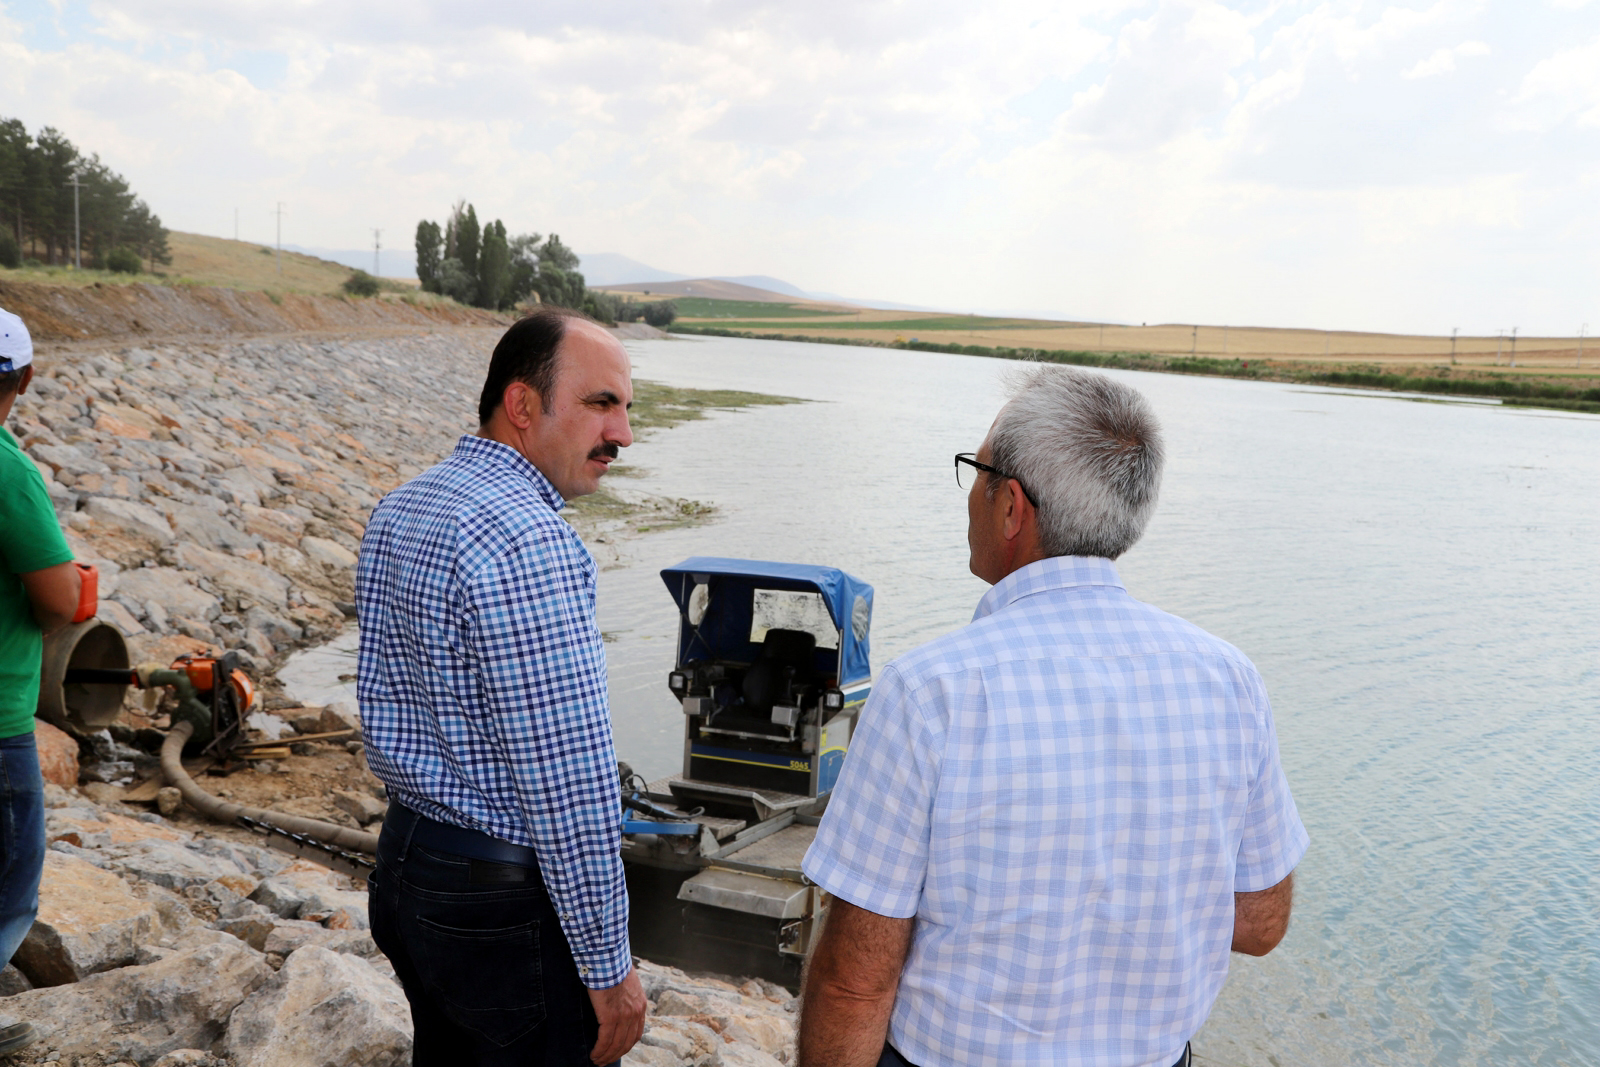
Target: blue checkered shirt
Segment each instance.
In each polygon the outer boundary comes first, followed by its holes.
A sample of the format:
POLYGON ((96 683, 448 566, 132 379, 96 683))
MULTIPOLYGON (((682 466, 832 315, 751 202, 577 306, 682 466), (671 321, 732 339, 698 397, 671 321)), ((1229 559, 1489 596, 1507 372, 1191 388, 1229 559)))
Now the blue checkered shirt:
POLYGON ((626 888, 620 856, 620 812, 617 773, 609 719, 605 652, 594 617, 596 565, 574 530, 556 514, 566 502, 533 464, 507 445, 467 435, 448 459, 388 494, 376 508, 363 536, 356 589, 360 629, 358 692, 369 764, 397 800, 425 816, 535 848, 549 893, 586 985, 606 989, 625 978, 631 965, 626 888))
POLYGON ((1008 576, 984 595, 971 624, 893 661, 873 689, 804 871, 828 892, 878 914, 917 920, 891 1019, 890 1040, 908 1060, 923 1067, 1035 1064, 1080 1067, 1170 1067, 1206 1018, 1228 971, 1236 891, 1267 890, 1291 872, 1309 844, 1280 766, 1270 707, 1259 674, 1238 650, 1191 625, 1129 597, 1108 560, 1062 556, 1033 563, 1008 576))

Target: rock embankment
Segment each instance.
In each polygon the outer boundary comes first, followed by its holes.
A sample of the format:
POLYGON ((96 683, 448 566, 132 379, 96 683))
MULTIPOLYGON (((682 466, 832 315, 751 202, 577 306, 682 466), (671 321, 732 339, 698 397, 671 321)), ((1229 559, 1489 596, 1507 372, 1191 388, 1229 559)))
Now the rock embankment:
POLYGON ((445 326, 508 325, 510 320, 497 314, 429 298, 386 298, 352 299, 302 293, 283 293, 192 285, 104 284, 76 287, 0 282, 0 305, 24 318, 36 340, 130 339, 183 336, 214 336, 387 328, 414 330, 445 326))
POLYGON ((277 338, 216 344, 173 342, 119 350, 58 348, 41 350, 34 384, 8 423, 41 470, 76 554, 100 565, 101 617, 131 637, 136 657, 160 658, 197 645, 246 650, 259 671, 285 651, 335 635, 351 610, 353 571, 364 519, 384 492, 436 461, 469 426, 494 330, 453 330, 409 336, 309 340, 277 338))
MULTIPOLYGON (((13 963, 0 974, 0 1026, 27 1020, 44 1033, 42 1039, 10 1062, 91 1067, 133 1063, 143 1067, 399 1067, 411 1061, 411 1025, 404 994, 368 931, 365 892, 345 876, 248 841, 245 834, 188 830, 158 815, 96 804, 84 795, 47 785, 47 852, 39 916, 13 963)), ((638 961, 651 1009, 647 1033, 623 1062, 631 1067, 765 1067, 792 1062, 797 1005, 787 992, 768 983, 697 976, 638 961)))

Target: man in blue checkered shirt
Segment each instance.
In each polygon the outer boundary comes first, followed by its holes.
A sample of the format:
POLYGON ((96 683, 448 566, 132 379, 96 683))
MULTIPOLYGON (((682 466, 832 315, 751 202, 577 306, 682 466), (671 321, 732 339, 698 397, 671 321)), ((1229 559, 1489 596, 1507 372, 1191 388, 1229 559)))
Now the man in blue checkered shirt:
POLYGON ((628 904, 621 861, 619 787, 609 721, 604 649, 594 618, 596 566, 559 511, 572 498, 592 492, 631 436, 627 413, 633 395, 627 354, 609 332, 575 312, 546 308, 510 327, 494 351, 479 405, 480 430, 460 439, 451 457, 387 495, 374 511, 363 538, 356 590, 361 633, 358 689, 369 763, 392 798, 369 888, 373 937, 394 965, 412 1007, 415 1065, 606 1065, 619 1059, 642 1034, 646 1002, 633 968, 627 931, 628 904))
POLYGON ((800 1038, 800 1067, 1047 1065, 1070 1067, 1188 1067, 1188 1040, 1203 1024, 1227 974, 1230 949, 1259 956, 1274 949, 1288 928, 1293 872, 1308 843, 1280 765, 1271 710, 1260 677, 1242 653, 1203 630, 1129 597, 1111 563, 1140 537, 1156 503, 1163 454, 1155 418, 1138 392, 1106 376, 1053 367, 1026 376, 977 453, 956 456, 958 478, 968 491, 970 570, 991 584, 970 625, 897 659, 883 672, 862 714, 844 769, 803 868, 834 899, 805 981, 800 1038))

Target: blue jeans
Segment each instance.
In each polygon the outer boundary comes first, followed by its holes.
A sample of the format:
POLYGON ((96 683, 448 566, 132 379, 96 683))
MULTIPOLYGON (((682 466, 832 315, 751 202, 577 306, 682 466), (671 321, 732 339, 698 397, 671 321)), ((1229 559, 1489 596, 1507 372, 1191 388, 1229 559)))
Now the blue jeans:
POLYGON ((369 878, 369 910, 373 939, 394 966, 410 1004, 414 1029, 413 1067, 535 1067, 592 1067, 588 1055, 598 1035, 598 1020, 537 869, 514 868, 422 847, 412 840, 416 816, 392 804, 379 840, 377 871, 369 878))
POLYGON ((0 740, 0 961, 8 962, 30 930, 38 910, 40 884, 46 844, 43 785, 35 738, 31 732, 0 740))

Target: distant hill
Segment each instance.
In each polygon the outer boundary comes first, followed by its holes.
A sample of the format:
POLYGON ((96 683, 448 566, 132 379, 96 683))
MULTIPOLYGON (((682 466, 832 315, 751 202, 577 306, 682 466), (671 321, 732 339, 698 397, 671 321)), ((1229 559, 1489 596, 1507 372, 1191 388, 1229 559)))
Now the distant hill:
MULTIPOLYGON (((678 281, 645 282, 604 286, 608 291, 647 294, 651 296, 690 296, 714 299, 764 303, 793 304, 797 297, 787 292, 778 292, 734 281, 710 278, 700 278, 678 281)), ((815 303, 802 295, 799 300, 804 303, 815 303)))
MULTIPOLYGON (((283 248, 356 269, 372 272, 374 266, 373 249, 337 249, 286 244, 283 248)), ((392 248, 384 247, 381 251, 379 276, 400 279, 416 278, 416 263, 414 247, 408 240, 404 245, 392 248)))
POLYGON ((586 282, 591 287, 607 287, 624 284, 662 282, 686 280, 693 276, 660 270, 623 255, 615 253, 580 254, 580 272, 584 274, 586 282))

